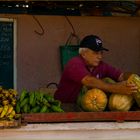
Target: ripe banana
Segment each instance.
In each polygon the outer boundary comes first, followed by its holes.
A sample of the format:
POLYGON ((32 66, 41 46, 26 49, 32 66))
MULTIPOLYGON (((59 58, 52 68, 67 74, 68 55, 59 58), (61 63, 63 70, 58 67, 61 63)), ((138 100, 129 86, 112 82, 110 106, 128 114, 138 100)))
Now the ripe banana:
POLYGON ((2 112, 3 108, 4 107, 0 107, 0 114, 2 112))
POLYGON ((6 117, 10 120, 14 120, 15 114, 16 116, 15 110, 11 110, 13 111, 6 117))
POLYGON ((11 95, 10 93, 9 97, 12 101, 13 98, 15 98, 12 93, 11 95))
POLYGON ((2 103, 4 106, 9 104, 9 100, 5 99, 7 100, 3 100, 2 103))
POLYGON ((12 105, 9 105, 8 110, 6 114, 7 117, 13 110, 14 109, 12 105))
POLYGON ((12 95, 17 96, 18 95, 17 91, 13 89, 9 89, 9 91, 12 95))
POLYGON ((8 90, 4 89, 3 88, 2 93, 5 97, 8 97, 10 94, 8 90))
POLYGON ((12 98, 11 103, 12 106, 15 106, 17 101, 16 100, 15 98, 12 98))
POLYGON ((6 114, 8 110, 9 106, 7 105, 6 104, 3 108, 3 109, 0 115, 0 118, 3 118, 6 114))
POLYGON ((15 110, 11 110, 13 111, 9 114, 14 117, 16 115, 15 110))

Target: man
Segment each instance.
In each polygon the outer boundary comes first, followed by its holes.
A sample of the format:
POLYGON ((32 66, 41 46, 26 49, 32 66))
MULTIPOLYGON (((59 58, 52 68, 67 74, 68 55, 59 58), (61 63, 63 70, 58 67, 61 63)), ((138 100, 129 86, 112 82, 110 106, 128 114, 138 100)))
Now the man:
POLYGON ((120 70, 102 61, 103 53, 103 51, 108 51, 108 49, 104 48, 102 45, 102 41, 98 36, 94 35, 88 35, 81 41, 79 51, 79 56, 73 57, 66 65, 64 70, 57 90, 54 96, 57 99, 64 103, 75 103, 78 95, 82 86, 85 85, 92 88, 98 88, 106 92, 114 93, 127 94, 131 94, 135 92, 137 92, 137 87, 133 84, 129 84, 125 81, 125 73, 124 73, 120 70), (108 84, 106 83, 102 80, 101 79, 107 77, 109 77, 113 79, 118 82, 115 84, 108 84))

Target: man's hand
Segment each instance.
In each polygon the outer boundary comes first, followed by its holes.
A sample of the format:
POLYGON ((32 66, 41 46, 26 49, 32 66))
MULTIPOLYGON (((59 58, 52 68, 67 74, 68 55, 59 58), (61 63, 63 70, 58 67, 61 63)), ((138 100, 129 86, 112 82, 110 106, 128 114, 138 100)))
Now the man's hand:
POLYGON ((134 84, 133 83, 129 83, 126 81, 122 81, 124 82, 120 82, 113 85, 111 86, 117 86, 113 88, 117 91, 113 91, 116 93, 125 94, 129 94, 127 95, 139 92, 137 91, 138 87, 134 84))

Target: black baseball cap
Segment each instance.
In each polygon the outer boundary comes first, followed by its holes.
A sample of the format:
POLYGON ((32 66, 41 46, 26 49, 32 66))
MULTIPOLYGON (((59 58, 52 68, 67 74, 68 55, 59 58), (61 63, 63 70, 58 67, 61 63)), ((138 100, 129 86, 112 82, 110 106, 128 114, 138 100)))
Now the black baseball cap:
POLYGON ((102 46, 102 41, 98 36, 94 35, 89 35, 85 37, 84 37, 82 41, 80 43, 80 48, 88 48, 94 51, 103 51, 101 50, 110 51, 102 46))

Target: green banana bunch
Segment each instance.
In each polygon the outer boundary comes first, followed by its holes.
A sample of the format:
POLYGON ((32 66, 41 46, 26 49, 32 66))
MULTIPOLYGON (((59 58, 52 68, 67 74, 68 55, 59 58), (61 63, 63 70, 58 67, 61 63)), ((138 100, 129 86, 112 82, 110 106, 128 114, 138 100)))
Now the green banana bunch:
POLYGON ((28 97, 24 98, 20 103, 20 105, 21 109, 24 105, 28 104, 29 100, 29 98, 28 97))
POLYGON ((29 104, 25 104, 23 108, 23 112, 25 113, 29 113, 30 112, 30 108, 29 104))
POLYGON ((15 110, 16 110, 17 113, 20 113, 21 112, 20 105, 20 101, 18 99, 16 106, 15 110))
POLYGON ((40 111, 40 106, 37 106, 33 107, 30 111, 30 113, 39 113, 40 111))
POLYGON ((55 100, 53 96, 46 94, 43 93, 38 91, 31 91, 29 92, 25 89, 23 89, 19 98, 17 101, 16 106, 16 112, 19 113, 37 113, 54 112, 64 112, 61 108, 61 102, 59 100, 55 100))
POLYGON ((55 112, 64 112, 63 109, 62 110, 59 106, 53 105, 52 104, 51 109, 55 112))
POLYGON ((21 103, 28 94, 27 90, 25 89, 23 89, 21 93, 20 97, 19 101, 20 100, 21 103))
POLYGON ((29 99, 29 104, 33 107, 34 107, 36 103, 36 99, 35 92, 30 92, 29 99))
POLYGON ((43 96, 44 96, 41 92, 37 92, 36 90, 35 94, 36 100, 40 102, 44 101, 43 100, 43 96))
POLYGON ((48 107, 45 105, 41 108, 40 113, 42 113, 49 112, 48 107))

